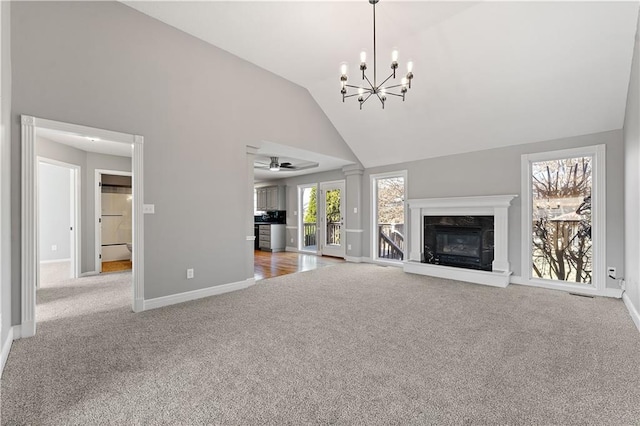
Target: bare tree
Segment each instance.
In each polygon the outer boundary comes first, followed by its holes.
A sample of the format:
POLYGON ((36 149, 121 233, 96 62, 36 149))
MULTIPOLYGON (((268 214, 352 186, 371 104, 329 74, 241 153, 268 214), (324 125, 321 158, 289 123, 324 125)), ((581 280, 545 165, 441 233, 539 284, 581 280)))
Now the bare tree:
POLYGON ((591 209, 591 193, 592 173, 591 156, 534 163, 532 178, 533 202, 533 256, 532 269, 537 276, 543 278, 590 283, 592 270, 591 209))

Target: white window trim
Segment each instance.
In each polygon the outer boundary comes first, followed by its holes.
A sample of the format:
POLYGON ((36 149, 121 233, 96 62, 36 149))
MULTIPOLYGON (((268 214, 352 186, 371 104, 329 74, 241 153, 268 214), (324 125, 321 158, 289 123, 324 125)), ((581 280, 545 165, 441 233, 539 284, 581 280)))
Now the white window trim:
POLYGON ((399 265, 408 260, 408 214, 407 199, 408 189, 407 169, 397 171, 373 174, 370 175, 371 216, 371 259, 376 263, 382 264, 399 265), (377 190, 376 183, 377 179, 392 178, 394 177, 402 177, 404 180, 404 231, 405 242, 404 261, 396 260, 382 259, 378 258, 379 248, 378 249, 377 226, 377 190))
POLYGON ((606 296, 606 171, 605 144, 532 154, 525 154, 521 156, 522 210, 522 249, 521 270, 522 280, 521 284, 552 289, 602 296, 606 296), (545 161, 569 158, 583 157, 584 156, 592 156, 594 160, 592 167, 592 230, 593 264, 592 281, 591 285, 579 284, 573 284, 566 282, 536 278, 532 276, 530 264, 532 255, 531 248, 532 223, 531 218, 532 203, 531 168, 533 162, 545 161))

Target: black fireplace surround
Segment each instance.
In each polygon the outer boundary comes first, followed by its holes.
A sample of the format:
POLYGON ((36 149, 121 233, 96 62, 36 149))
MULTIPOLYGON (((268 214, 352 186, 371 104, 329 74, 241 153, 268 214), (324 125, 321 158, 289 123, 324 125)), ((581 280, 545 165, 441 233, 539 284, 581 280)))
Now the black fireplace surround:
POLYGON ((494 258, 494 216, 424 216, 424 240, 423 263, 451 266, 472 269, 491 271, 494 258))

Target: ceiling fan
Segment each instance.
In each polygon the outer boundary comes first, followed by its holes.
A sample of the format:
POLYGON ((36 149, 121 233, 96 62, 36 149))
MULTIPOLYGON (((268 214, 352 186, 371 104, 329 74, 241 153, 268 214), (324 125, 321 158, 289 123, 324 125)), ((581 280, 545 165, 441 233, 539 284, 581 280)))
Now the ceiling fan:
POLYGON ((307 169, 317 167, 319 163, 310 163, 299 166, 297 166, 288 161, 280 163, 279 161, 279 157, 271 156, 269 164, 256 161, 254 167, 260 169, 266 169, 272 171, 294 171, 307 169))

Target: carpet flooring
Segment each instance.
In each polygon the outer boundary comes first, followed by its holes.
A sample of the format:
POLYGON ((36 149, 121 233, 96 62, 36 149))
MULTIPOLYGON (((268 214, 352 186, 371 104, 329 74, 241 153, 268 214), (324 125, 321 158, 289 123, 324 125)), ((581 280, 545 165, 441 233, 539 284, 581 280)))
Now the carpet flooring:
POLYGON ((130 311, 130 275, 126 273, 87 278, 38 295, 38 335, 14 342, 1 383, 2 424, 173 424, 279 424, 613 424, 640 424, 640 337, 621 300, 577 297, 561 292, 518 286, 502 289, 407 274, 396 268, 362 264, 341 264, 265 280, 245 290, 136 314, 130 311))

